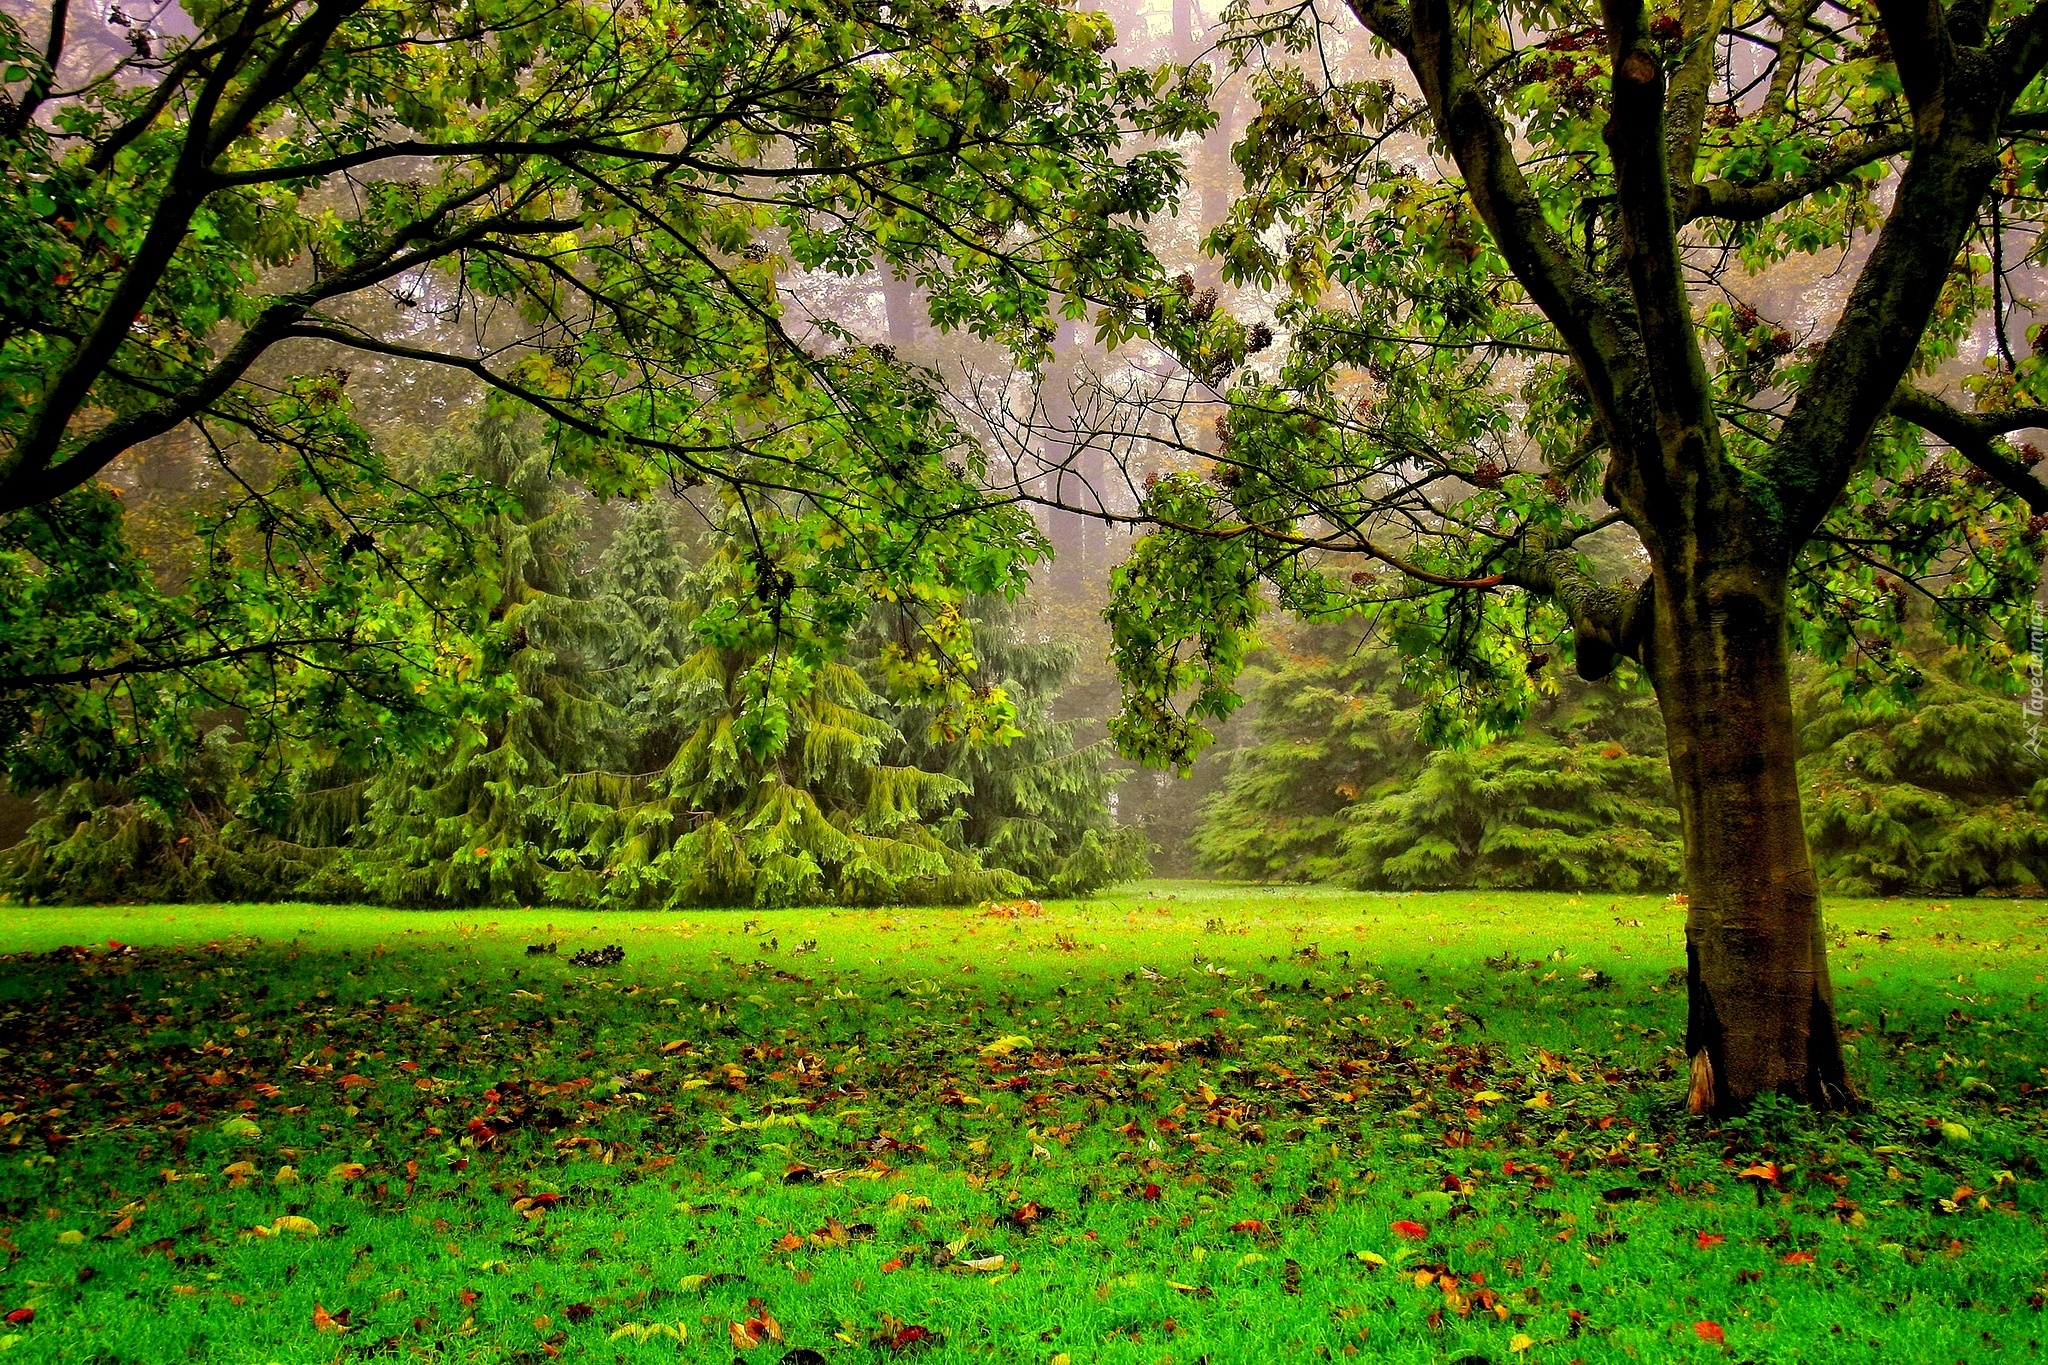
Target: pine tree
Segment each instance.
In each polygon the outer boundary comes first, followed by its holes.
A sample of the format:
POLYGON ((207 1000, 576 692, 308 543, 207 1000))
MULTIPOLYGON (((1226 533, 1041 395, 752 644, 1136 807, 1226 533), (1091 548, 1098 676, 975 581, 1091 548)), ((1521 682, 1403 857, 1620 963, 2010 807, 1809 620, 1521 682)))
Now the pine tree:
POLYGON ((1541 702, 1520 735, 1463 748, 1428 749, 1421 741, 1425 723, 1423 698, 1401 686, 1391 650, 1273 658, 1256 688, 1255 744, 1234 754, 1226 788, 1208 805, 1196 842, 1203 864, 1226 875, 1260 879, 1340 881, 1363 887, 1661 888, 1677 883, 1677 826, 1652 703, 1605 688, 1567 682, 1541 702))
POLYGON ((1808 839, 1822 886, 1841 894, 1971 894, 1989 889, 2038 890, 2048 879, 2048 764, 2029 743, 2028 719, 2017 697, 1977 679, 1971 661, 1956 651, 1922 647, 1909 677, 1918 685, 1908 691, 1857 689, 1852 675, 1808 668, 1796 692, 1805 754, 1800 764, 1808 839))
POLYGON ((1007 869, 1024 877, 1035 894, 1068 897, 1144 875, 1148 869, 1145 840, 1137 830, 1116 824, 1110 798, 1122 774, 1109 771, 1107 744, 1076 745, 1076 724, 1056 720, 1053 703, 1074 670, 1077 652, 1070 643, 1028 636, 1021 607, 997 598, 975 602, 974 651, 979 678, 1003 689, 1015 705, 1017 735, 1006 744, 970 743, 933 737, 929 710, 911 707, 898 715, 898 751, 913 767, 945 773, 964 784, 958 837, 989 866, 1007 869))
MULTIPOLYGON (((900 760, 892 707, 852 663, 842 659, 801 660, 772 636, 719 639, 701 629, 687 636, 678 627, 733 594, 751 592, 756 582, 739 527, 727 527, 701 565, 682 577, 675 609, 664 611, 657 582, 629 583, 628 557, 646 564, 647 557, 622 548, 610 561, 659 662, 636 684, 634 708, 642 718, 641 753, 667 751, 645 797, 625 811, 604 870, 604 903, 636 905, 944 902, 1020 893, 1025 881, 1014 873, 986 866, 958 838, 955 799, 968 789, 961 779, 900 760), (763 700, 784 668, 805 670, 804 686, 779 688, 786 700, 764 724, 763 700)), ((652 527, 642 523, 628 531, 627 545, 644 545, 652 527)))
POLYGON ((512 505, 490 525, 494 641, 502 649, 512 691, 503 708, 444 753, 390 768, 367 781, 345 868, 368 899, 395 905, 473 905, 577 902, 588 894, 589 872, 607 851, 590 833, 602 830, 627 791, 609 775, 624 744, 619 714, 603 694, 598 672, 618 644, 617 614, 592 596, 581 567, 589 545, 585 501, 552 475, 547 454, 526 424, 492 406, 480 418, 466 463, 488 483, 512 494, 512 505))

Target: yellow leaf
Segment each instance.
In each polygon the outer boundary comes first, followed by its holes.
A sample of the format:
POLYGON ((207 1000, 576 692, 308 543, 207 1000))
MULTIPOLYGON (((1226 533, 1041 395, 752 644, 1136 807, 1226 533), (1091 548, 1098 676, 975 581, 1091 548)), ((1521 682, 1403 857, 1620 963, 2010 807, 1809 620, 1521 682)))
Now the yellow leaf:
POLYGON ((1413 1280, 1416 1287, 1421 1288, 1426 1287, 1434 1283, 1436 1276, 1434 1272, 1424 1269, 1414 1271, 1413 1280))
POLYGON ((321 1230, 318 1224, 312 1220, 298 1215, 284 1215, 275 1220, 268 1230, 269 1234, 274 1236, 289 1233, 312 1236, 318 1236, 321 1230))
POLYGON ((1008 1035, 998 1038, 980 1048, 982 1056, 1008 1056, 1023 1048, 1029 1048, 1032 1042, 1027 1035, 1008 1035))
POLYGON ((1355 1254, 1360 1261, 1378 1267, 1385 1267, 1388 1263, 1385 1258, 1372 1251, 1360 1251, 1355 1254))
POLYGON ((1550 1094, 1547 1090, 1538 1093, 1523 1103, 1525 1108, 1540 1109, 1547 1109, 1552 1107, 1550 1094))
POLYGON ((1509 1341, 1509 1348, 1512 1353, 1519 1353, 1527 1351, 1535 1344, 1533 1338, 1526 1334, 1517 1334, 1509 1341))
POLYGON ((1473 1101, 1481 1103, 1498 1103, 1505 1099, 1504 1095, 1496 1091, 1486 1090, 1472 1096, 1473 1101))
POLYGON ((687 1047, 687 1040, 677 1039, 664 1043, 660 1050, 664 1054, 671 1054, 687 1047))
POLYGON ((249 1177, 257 1174, 257 1169, 252 1162, 245 1160, 232 1163, 223 1169, 222 1174, 229 1177, 249 1177))

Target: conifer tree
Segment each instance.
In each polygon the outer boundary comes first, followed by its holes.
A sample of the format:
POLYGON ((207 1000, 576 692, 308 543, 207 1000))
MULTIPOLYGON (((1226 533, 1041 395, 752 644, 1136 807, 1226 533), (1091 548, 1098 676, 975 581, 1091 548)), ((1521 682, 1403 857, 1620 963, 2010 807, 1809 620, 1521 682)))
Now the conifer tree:
POLYGON ((1109 770, 1107 745, 1076 745, 1076 725, 1056 719, 1053 703, 1075 669, 1077 651, 1070 643, 1028 636, 1023 614, 1015 603, 985 597, 975 603, 974 652, 980 677, 1004 690, 1016 709, 1016 735, 1007 744, 967 743, 933 736, 929 710, 909 707, 898 717, 900 751, 918 768, 946 773, 964 784, 958 837, 987 864, 1021 874, 1036 895, 1075 896, 1146 874, 1146 843, 1139 831, 1116 823, 1110 798, 1122 775, 1109 770))
POLYGON ((1909 689, 1858 687, 1848 672, 1808 669, 1795 693, 1805 752, 1800 764, 1808 838, 1823 887, 1840 894, 1972 894, 1989 889, 2039 889, 2048 876, 2048 764, 2030 743, 2026 715, 2016 697, 1974 678, 1972 663, 1958 651, 1923 648, 1906 677, 1916 685, 1909 689))
POLYGON ((1398 656, 1384 649, 1275 660, 1256 685, 1255 744, 1237 752, 1227 786, 1207 807, 1195 844, 1205 866, 1228 875, 1259 879, 1340 881, 1363 887, 1664 888, 1678 881, 1677 825, 1653 702, 1569 681, 1540 700, 1521 731, 1465 747, 1431 749, 1423 744, 1425 698, 1401 685, 1398 656))
MULTIPOLYGON (((765 904, 969 901, 1022 891, 1022 877, 985 866, 958 838, 954 801, 968 789, 961 779, 902 760, 890 702, 845 657, 806 658, 777 633, 746 627, 751 618, 717 609, 801 570, 757 563, 747 550, 765 512, 756 507, 734 512, 708 557, 681 579, 681 612, 693 625, 686 637, 674 611, 664 611, 657 581, 631 581, 625 549, 610 558, 641 631, 665 660, 636 682, 634 707, 644 718, 640 752, 667 749, 646 798, 625 810, 604 867, 606 904, 765 904), (794 700, 769 713, 761 701, 776 690, 794 700), (802 686, 788 688, 784 669, 809 673, 802 686)), ((646 545, 654 528, 642 518, 627 533, 627 545, 646 545)), ((914 650, 883 651, 898 667, 921 656, 914 650)))
POLYGON ((573 489, 554 477, 532 424, 498 405, 487 405, 473 437, 472 472, 510 497, 487 528, 493 644, 502 651, 507 694, 498 713, 441 752, 389 767, 366 783, 346 865, 366 898, 391 905, 478 905, 573 900, 566 885, 604 851, 581 837, 601 818, 590 806, 621 795, 615 786, 577 778, 611 769, 624 747, 620 714, 600 691, 599 670, 618 644, 617 615, 593 597, 580 567, 587 549, 587 510, 573 489))

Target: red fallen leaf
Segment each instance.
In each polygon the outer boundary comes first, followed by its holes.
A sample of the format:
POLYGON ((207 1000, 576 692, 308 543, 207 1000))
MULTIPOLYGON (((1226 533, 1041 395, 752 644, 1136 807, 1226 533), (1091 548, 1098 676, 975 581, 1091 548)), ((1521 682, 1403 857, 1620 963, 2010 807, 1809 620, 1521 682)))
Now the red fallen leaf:
POLYGON ((462 1306, 466 1308, 472 1306, 480 1297, 478 1292, 468 1288, 464 1288, 458 1292, 458 1299, 462 1306))
POLYGON ((891 1258, 890 1260, 882 1264, 880 1268, 881 1273, 891 1273, 901 1270, 906 1263, 900 1258, 891 1258))
POLYGON ((1710 1249, 1724 1243, 1726 1239, 1724 1235, 1702 1232, 1696 1238, 1696 1245, 1701 1249, 1710 1249))
POLYGON ((1717 1323, 1703 1320, 1696 1322, 1693 1326, 1694 1334, 1701 1340, 1719 1346, 1724 1346, 1726 1342, 1724 1329, 1717 1323))
POLYGON ((1139 1196, 1142 1200, 1156 1201, 1162 1198, 1162 1189, 1157 1183, 1148 1183, 1142 1189, 1139 1196))
POLYGON ((33 1322, 37 1311, 30 1306, 9 1311, 5 1316, 6 1323, 13 1325, 25 1325, 33 1322))
POLYGON ((531 1196, 531 1207, 542 1208, 550 1208, 563 1201, 564 1196, 558 1193, 548 1192, 531 1196))
POLYGON ((1229 1230, 1234 1233, 1257 1234, 1265 1232, 1265 1225, 1260 1219, 1246 1219, 1233 1224, 1229 1230))
POLYGON ((1813 1264, 1816 1258, 1813 1252, 1806 1250, 1796 1250, 1781 1256, 1781 1263, 1788 1265, 1794 1265, 1813 1264))
POLYGON ((906 1325, 898 1330, 888 1343, 893 1350, 902 1351, 931 1340, 932 1334, 927 1328, 920 1325, 906 1325))
POLYGON ((1392 1231, 1401 1237, 1412 1240, 1424 1240, 1428 1235, 1428 1229, 1421 1224, 1408 1220, 1399 1220, 1391 1224, 1392 1231))
POLYGON ((743 1323, 734 1322, 729 1325, 729 1332, 733 1345, 738 1349, 751 1349, 767 1341, 782 1342, 783 1334, 779 1323, 764 1309, 743 1323))

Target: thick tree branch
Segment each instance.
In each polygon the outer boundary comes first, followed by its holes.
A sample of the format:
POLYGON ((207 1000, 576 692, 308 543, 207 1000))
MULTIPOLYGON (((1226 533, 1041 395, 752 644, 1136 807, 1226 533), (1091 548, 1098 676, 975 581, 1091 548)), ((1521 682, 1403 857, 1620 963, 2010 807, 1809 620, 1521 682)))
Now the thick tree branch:
POLYGON ((1404 56, 1421 87, 1437 129, 1463 174, 1466 191, 1514 274, 1566 342, 1586 379, 1597 411, 1623 451, 1640 449, 1648 433, 1640 401, 1642 363, 1637 341, 1575 259, 1569 245, 1547 220, 1541 201, 1522 173, 1516 143, 1471 69, 1447 0, 1417 0, 1408 8, 1392 0, 1348 0, 1353 13, 1367 29, 1404 56))
POLYGON ((1819 0, 1790 0, 1790 7, 1781 20, 1781 38, 1770 85, 1759 111, 1763 118, 1776 119, 1787 111, 1804 59, 1808 38, 1806 28, 1819 4, 1819 0))
MULTIPOLYGON (((1621 225, 1621 258, 1626 269, 1647 364, 1648 389, 1653 398, 1660 481, 1668 495, 1700 482, 1717 483, 1728 471, 1721 457, 1711 387, 1694 324, 1672 206, 1664 124, 1665 90, 1663 72, 1650 36, 1642 0, 1609 0, 1604 8, 1612 54, 1611 111, 1605 134, 1614 168, 1615 194, 1621 225)), ((1690 500, 1672 497, 1669 506, 1687 522, 1696 520, 1690 500)), ((1636 461, 1643 464, 1651 453, 1638 447, 1636 461)))
POLYGON ((1685 0, 1682 11, 1683 56, 1671 81, 1664 112, 1668 161, 1675 197, 1692 185, 1709 93, 1714 80, 1716 39, 1731 14, 1732 0, 1685 0))
POLYGON ((1878 0, 1877 8, 1904 91, 1917 119, 1940 118, 1940 105, 1954 67, 1955 51, 1939 0, 1878 0))
POLYGON ((1913 151, 1899 182, 1891 209, 1833 330, 1769 452, 1755 469, 1779 509, 1778 548, 1788 560, 1825 517, 1846 484, 1878 420, 1885 414, 1905 377, 1998 164, 1999 121, 2010 97, 1987 53, 1951 47, 1945 28, 1933 35, 1905 26, 1926 18, 1912 5, 1889 0, 1881 8, 1903 74, 1912 66, 1909 89, 1917 89, 1913 151), (1916 40, 1943 57, 1940 71, 1927 69, 1926 52, 1904 55, 1916 40))
POLYGON ((1890 412, 1938 437, 2009 492, 2021 498, 2035 515, 2048 513, 2048 489, 2024 462, 1998 449, 1992 438, 2015 431, 2048 427, 2048 408, 2027 408, 1988 413, 1966 412, 1931 393, 1903 384, 1895 391, 1890 412))
POLYGON ((1849 177, 1862 168, 1907 152, 1913 144, 1913 133, 1901 128, 1839 150, 1814 162, 1803 174, 1753 185, 1743 185, 1723 179, 1688 185, 1681 199, 1680 219, 1687 222, 1708 218, 1739 222, 1759 221, 1849 177))
POLYGON ((1570 548, 1531 547, 1505 576, 1510 584, 1556 600, 1571 618, 1578 673, 1587 681, 1597 681, 1610 675, 1622 657, 1644 663, 1654 599, 1649 580, 1634 586, 1604 586, 1585 570, 1577 553, 1570 548))

